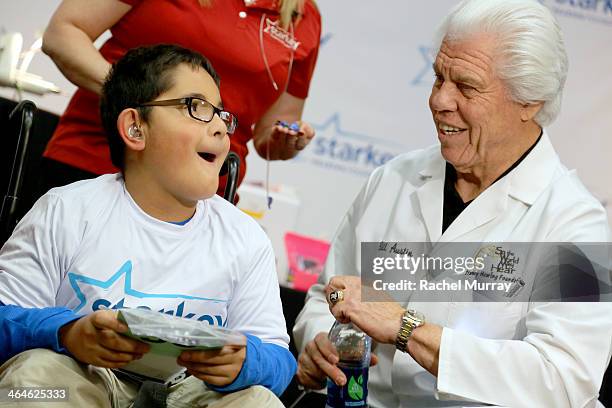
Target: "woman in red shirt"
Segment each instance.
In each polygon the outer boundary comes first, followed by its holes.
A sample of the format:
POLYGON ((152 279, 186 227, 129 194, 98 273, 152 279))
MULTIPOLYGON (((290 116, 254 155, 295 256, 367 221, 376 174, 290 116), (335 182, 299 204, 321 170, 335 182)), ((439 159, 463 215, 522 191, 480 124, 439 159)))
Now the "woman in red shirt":
MULTIPOLYGON (((221 77, 221 93, 225 109, 236 114, 239 124, 231 140, 231 147, 241 158, 239 183, 243 180, 246 169, 247 142, 253 137, 255 148, 260 156, 269 160, 290 159, 306 146, 315 134, 307 123, 300 121, 311 78, 317 58, 322 21, 313 0, 171 0, 64 0, 54 14, 43 37, 43 51, 50 56, 65 76, 79 88, 72 98, 45 152, 44 189, 85 178, 119 171, 111 163, 107 141, 100 122, 98 104, 101 85, 112 64, 131 48, 158 43, 174 43, 200 52, 210 60, 221 77), (109 28, 112 37, 97 51, 92 42, 109 28), (276 125, 277 121, 297 122, 301 125, 297 131, 276 125)), ((226 180, 220 180, 220 195, 226 180)))

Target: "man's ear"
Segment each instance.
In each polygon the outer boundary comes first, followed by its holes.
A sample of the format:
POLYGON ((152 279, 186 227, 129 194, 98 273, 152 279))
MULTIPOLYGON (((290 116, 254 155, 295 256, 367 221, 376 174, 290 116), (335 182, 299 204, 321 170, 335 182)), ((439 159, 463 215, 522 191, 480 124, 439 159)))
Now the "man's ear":
POLYGON ((144 150, 146 142, 144 132, 141 126, 141 121, 140 116, 137 110, 133 108, 127 108, 120 113, 117 119, 117 128, 118 132, 126 146, 127 149, 138 151, 144 150))
POLYGON ((543 102, 537 102, 535 103, 531 103, 523 104, 521 108, 521 119, 523 122, 527 122, 533 119, 541 109, 543 105, 543 102))

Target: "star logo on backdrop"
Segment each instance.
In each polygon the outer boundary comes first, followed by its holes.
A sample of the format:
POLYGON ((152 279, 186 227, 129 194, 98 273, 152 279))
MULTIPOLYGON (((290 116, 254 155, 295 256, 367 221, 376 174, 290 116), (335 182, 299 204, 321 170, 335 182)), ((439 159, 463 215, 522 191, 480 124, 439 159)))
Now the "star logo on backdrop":
POLYGON ((384 144, 397 149, 405 149, 404 145, 397 143, 392 140, 384 139, 345 130, 342 126, 339 112, 334 112, 329 118, 322 123, 318 124, 312 123, 313 128, 319 132, 328 132, 329 134, 345 138, 366 142, 380 144, 384 144))
POLYGON ((331 33, 327 33, 323 35, 322 34, 320 41, 320 46, 323 47, 333 36, 333 34, 331 33))
POLYGON ((431 47, 423 46, 419 46, 418 50, 422 58, 423 66, 419 72, 411 82, 413 86, 432 86, 432 81, 431 79, 433 74, 432 67, 434 62, 433 55, 433 50, 431 47))

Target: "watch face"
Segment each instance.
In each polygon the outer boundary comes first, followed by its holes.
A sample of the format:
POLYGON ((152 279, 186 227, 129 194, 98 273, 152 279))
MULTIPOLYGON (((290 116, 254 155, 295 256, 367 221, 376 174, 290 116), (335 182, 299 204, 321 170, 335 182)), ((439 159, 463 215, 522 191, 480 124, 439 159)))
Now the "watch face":
POLYGON ((413 319, 419 321, 421 324, 425 322, 425 317, 422 313, 417 311, 413 309, 408 309, 409 314, 410 314, 413 319))

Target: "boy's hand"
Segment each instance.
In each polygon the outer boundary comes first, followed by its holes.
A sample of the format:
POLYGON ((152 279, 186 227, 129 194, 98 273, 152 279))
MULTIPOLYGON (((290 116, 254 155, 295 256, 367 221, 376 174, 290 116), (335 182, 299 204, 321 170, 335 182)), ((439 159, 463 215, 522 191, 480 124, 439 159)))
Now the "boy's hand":
POLYGON ((227 345, 222 348, 217 350, 201 351, 183 351, 177 360, 178 364, 187 368, 188 372, 198 378, 212 385, 220 387, 231 384, 239 374, 246 356, 246 346, 227 345))
POLYGON ((104 310, 95 312, 63 326, 60 330, 60 343, 79 361, 101 367, 110 368, 119 368, 137 359, 141 358, 143 354, 149 351, 150 346, 145 343, 120 335, 128 330, 126 325, 117 320, 115 311, 104 310))

